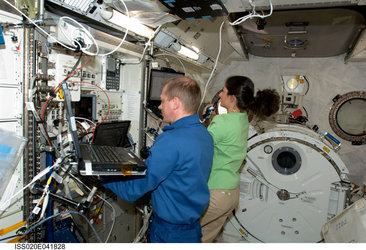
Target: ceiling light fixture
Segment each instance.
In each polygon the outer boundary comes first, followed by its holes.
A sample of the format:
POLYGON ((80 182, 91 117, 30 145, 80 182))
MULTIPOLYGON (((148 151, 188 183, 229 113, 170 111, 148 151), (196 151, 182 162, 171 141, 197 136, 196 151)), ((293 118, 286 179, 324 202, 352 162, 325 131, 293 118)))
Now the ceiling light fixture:
POLYGON ((305 88, 304 86, 306 81, 305 80, 305 76, 303 75, 284 75, 280 77, 282 77, 282 81, 284 89, 286 92, 291 93, 304 94, 305 90, 305 88))
POLYGON ((105 10, 101 12, 101 16, 106 20, 116 25, 133 32, 138 35, 148 38, 151 38, 154 34, 154 30, 153 30, 146 26, 142 24, 139 20, 135 18, 129 17, 115 10, 110 11, 106 10, 105 10))
POLYGON ((173 44, 169 47, 171 48, 180 54, 190 58, 194 60, 198 60, 199 56, 199 54, 192 50, 178 43, 171 43, 173 44))
POLYGON ((294 78, 292 78, 288 80, 286 84, 289 89, 292 90, 296 89, 298 86, 298 80, 294 78))

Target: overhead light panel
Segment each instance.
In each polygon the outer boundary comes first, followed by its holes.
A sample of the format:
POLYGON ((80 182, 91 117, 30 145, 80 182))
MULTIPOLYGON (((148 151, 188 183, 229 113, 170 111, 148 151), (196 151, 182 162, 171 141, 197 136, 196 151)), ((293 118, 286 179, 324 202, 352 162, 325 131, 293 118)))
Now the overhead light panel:
POLYGON ((173 43, 170 47, 174 50, 180 54, 185 56, 194 60, 198 60, 199 56, 199 54, 192 50, 178 43, 173 43))
POLYGON ((152 38, 154 34, 154 30, 153 30, 148 27, 144 25, 137 19, 132 17, 128 17, 125 15, 115 10, 110 11, 104 10, 101 15, 103 18, 116 25, 133 32, 138 35, 148 38, 152 38))

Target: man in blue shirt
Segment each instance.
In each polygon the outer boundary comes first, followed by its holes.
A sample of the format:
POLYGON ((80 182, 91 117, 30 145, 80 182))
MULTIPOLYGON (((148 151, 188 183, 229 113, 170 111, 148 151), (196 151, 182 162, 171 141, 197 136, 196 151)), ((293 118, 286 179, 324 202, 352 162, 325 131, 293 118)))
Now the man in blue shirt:
POLYGON ((125 200, 134 201, 151 191, 152 206, 154 211, 154 216, 150 228, 150 242, 201 242, 201 232, 200 217, 209 202, 209 193, 207 181, 211 169, 213 154, 213 139, 204 126, 202 126, 196 113, 200 102, 201 94, 198 84, 193 80, 187 77, 176 77, 168 80, 165 84, 161 94, 161 104, 159 108, 162 112, 163 120, 171 125, 163 127, 164 132, 157 137, 146 161, 147 171, 145 178, 108 183, 104 185, 125 200))

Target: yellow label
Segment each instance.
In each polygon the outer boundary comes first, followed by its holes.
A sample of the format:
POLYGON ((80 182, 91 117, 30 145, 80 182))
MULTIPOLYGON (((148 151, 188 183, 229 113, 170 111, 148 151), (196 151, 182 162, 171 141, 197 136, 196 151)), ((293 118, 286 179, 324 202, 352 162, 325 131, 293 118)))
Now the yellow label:
POLYGON ((63 96, 63 94, 62 89, 59 89, 59 97, 60 99, 64 99, 63 96))
POLYGON ((324 145, 323 150, 326 151, 328 153, 331 151, 326 147, 324 145))

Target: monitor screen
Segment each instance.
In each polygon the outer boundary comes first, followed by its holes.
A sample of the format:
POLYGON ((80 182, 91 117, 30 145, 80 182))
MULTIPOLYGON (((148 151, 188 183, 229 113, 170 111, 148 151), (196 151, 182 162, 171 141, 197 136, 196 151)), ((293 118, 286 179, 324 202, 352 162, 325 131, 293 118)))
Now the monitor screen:
POLYGON ((88 119, 92 121, 96 121, 96 96, 91 94, 82 94, 79 102, 73 102, 72 104, 74 111, 75 117, 80 117, 88 119))
POLYGON ((130 125, 131 121, 129 120, 123 120, 125 121, 106 122, 101 124, 95 128, 94 138, 93 142, 97 145, 111 146, 120 147, 127 147, 131 146, 128 139, 127 135, 130 125))
POLYGON ((151 102, 151 101, 155 102, 160 103, 160 96, 165 82, 169 79, 178 76, 184 76, 184 73, 177 72, 166 70, 153 70, 155 69, 151 70, 150 79, 149 89, 148 100, 146 101, 151 102))

